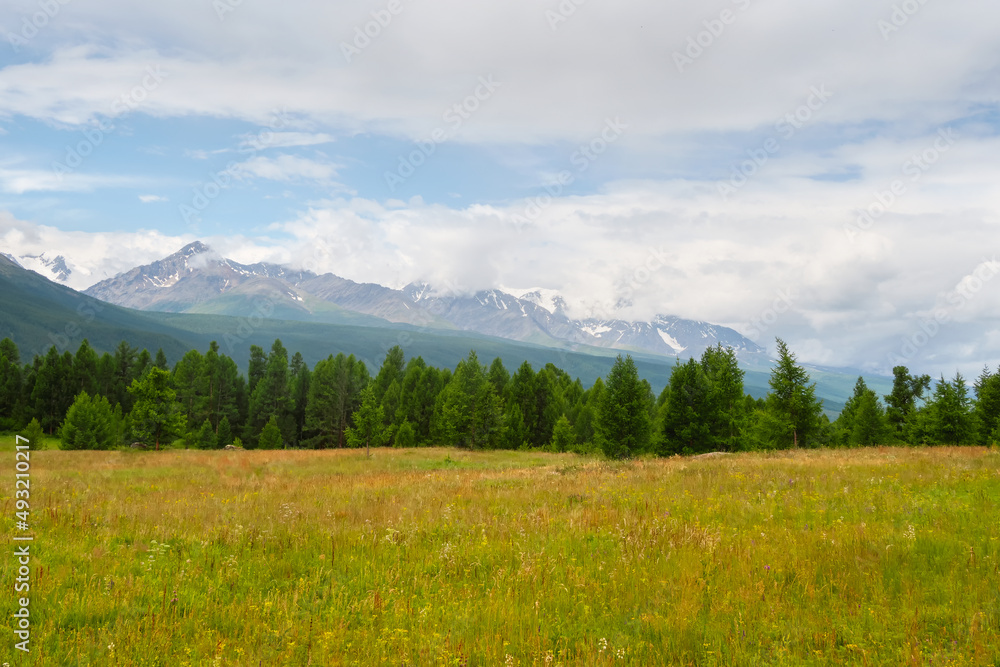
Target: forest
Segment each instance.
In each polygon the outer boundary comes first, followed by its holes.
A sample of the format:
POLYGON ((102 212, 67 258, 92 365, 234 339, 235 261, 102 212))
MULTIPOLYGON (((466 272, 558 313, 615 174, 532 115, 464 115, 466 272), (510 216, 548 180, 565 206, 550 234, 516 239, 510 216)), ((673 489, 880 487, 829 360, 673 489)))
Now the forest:
POLYGON ((629 356, 618 356, 608 375, 588 388, 551 363, 537 370, 525 361, 512 374, 498 357, 486 366, 472 350, 453 370, 428 366, 420 356, 408 359, 399 345, 390 349, 376 375, 352 355, 332 355, 309 368, 299 353, 290 355, 278 338, 268 353, 254 344, 246 377, 214 341, 205 353, 193 349, 171 366, 161 349, 154 355, 121 342, 113 352, 100 355, 85 339, 74 354, 51 349, 22 364, 16 344, 9 338, 0 341, 0 430, 57 436, 63 449, 108 449, 122 446, 215 449, 231 445, 248 449, 451 446, 472 449, 541 449, 560 452, 602 452, 610 458, 796 448, 947 444, 990 445, 1000 439, 1000 374, 985 368, 970 390, 960 373, 951 380, 912 375, 904 365, 895 367, 892 393, 879 397, 859 376, 853 395, 835 421, 828 419, 806 371, 781 338, 766 397, 747 396, 735 352, 719 346, 705 350, 700 359, 677 360, 668 384, 657 396, 629 356))

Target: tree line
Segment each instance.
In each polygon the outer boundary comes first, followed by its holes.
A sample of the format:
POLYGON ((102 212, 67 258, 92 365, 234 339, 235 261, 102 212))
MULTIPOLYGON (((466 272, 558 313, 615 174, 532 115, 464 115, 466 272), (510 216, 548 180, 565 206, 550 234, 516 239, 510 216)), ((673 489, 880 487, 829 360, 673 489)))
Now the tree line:
POLYGON ((778 359, 769 379, 770 390, 764 398, 748 396, 734 350, 720 346, 706 349, 700 358, 676 362, 668 384, 657 396, 629 356, 617 358, 609 374, 588 388, 551 363, 537 371, 525 361, 512 374, 498 357, 486 366, 473 351, 452 370, 428 366, 420 356, 407 359, 399 345, 390 349, 375 376, 354 355, 332 355, 309 368, 298 351, 290 357, 279 338, 268 352, 253 344, 246 376, 214 341, 205 353, 192 349, 171 367, 161 349, 154 355, 121 342, 113 353, 98 355, 85 339, 75 354, 52 349, 22 365, 16 343, 6 338, 0 342, 0 430, 22 429, 59 436, 65 449, 105 449, 139 441, 157 448, 180 441, 186 447, 211 449, 234 445, 249 448, 304 448, 452 446, 474 449, 543 449, 584 452, 601 451, 613 459, 648 453, 663 455, 802 447, 901 444, 989 444, 1000 438, 1000 374, 985 369, 970 393, 962 376, 938 381, 932 392, 930 376, 912 376, 904 365, 894 368, 893 392, 880 398, 860 377, 841 415, 833 423, 826 416, 808 374, 782 340, 777 340, 778 359))

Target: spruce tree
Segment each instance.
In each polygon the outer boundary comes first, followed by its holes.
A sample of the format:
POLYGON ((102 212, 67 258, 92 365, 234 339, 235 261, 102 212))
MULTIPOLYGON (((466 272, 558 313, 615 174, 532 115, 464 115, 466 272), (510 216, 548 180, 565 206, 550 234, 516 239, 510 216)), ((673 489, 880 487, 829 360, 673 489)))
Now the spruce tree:
POLYGON ((809 382, 810 379, 804 368, 797 364, 795 355, 789 351, 784 341, 779 338, 776 340, 779 359, 772 371, 769 383, 771 391, 767 398, 767 409, 776 422, 782 425, 787 444, 793 447, 808 446, 812 438, 818 434, 821 424, 822 403, 815 398, 816 385, 809 382))
POLYGON ((628 458, 648 450, 651 441, 652 429, 648 406, 649 402, 648 389, 639 379, 637 367, 630 355, 623 359, 619 354, 609 374, 597 414, 596 433, 605 456, 615 459, 628 458))

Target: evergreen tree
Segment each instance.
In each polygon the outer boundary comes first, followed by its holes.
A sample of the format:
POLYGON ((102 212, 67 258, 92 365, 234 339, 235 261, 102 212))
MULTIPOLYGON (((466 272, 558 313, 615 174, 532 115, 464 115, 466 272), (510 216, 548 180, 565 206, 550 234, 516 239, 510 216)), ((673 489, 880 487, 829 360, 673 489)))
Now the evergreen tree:
POLYGON ((619 355, 610 372, 602 395, 596 423, 596 435, 605 454, 610 458, 627 458, 648 450, 651 440, 652 427, 649 412, 649 391, 639 379, 637 367, 630 355, 624 359, 619 355))
POLYGON ((335 358, 331 356, 317 363, 311 375, 305 419, 304 436, 306 446, 314 448, 344 447, 346 443, 346 431, 353 413, 360 403, 361 392, 370 380, 366 365, 351 355, 346 357, 341 353, 335 358))
POLYGON ((398 384, 402 382, 405 372, 405 363, 404 352, 400 346, 396 345, 389 350, 374 380, 373 392, 376 400, 381 403, 385 394, 394 381, 398 384))
POLYGON ((81 343, 74 358, 72 366, 72 387, 75 392, 86 392, 91 395, 98 393, 99 389, 97 385, 99 357, 86 338, 81 343))
POLYGON ((501 358, 495 357, 488 370, 488 379, 493 386, 497 396, 503 397, 506 396, 507 386, 510 380, 510 373, 505 367, 501 358))
POLYGON ((294 424, 294 431, 292 435, 292 446, 298 446, 302 440, 303 434, 311 373, 301 354, 297 351, 293 356, 289 369, 291 382, 290 391, 290 397, 292 408, 292 420, 294 424))
POLYGON ((295 428, 291 402, 288 374, 288 359, 287 352, 280 340, 276 339, 268 356, 264 376, 257 383, 253 390, 250 398, 248 424, 249 434, 245 440, 251 441, 262 432, 263 427, 273 416, 281 430, 283 443, 290 441, 295 428))
POLYGON ((133 372, 133 377, 142 377, 154 364, 151 356, 147 349, 142 349, 138 354, 133 372))
POLYGON ((13 430, 24 423, 23 415, 24 407, 24 372, 21 366, 19 351, 14 341, 9 338, 4 338, 0 343, 0 430, 6 431, 13 430))
POLYGON ((247 389, 248 395, 252 395, 258 383, 264 377, 267 367, 267 357, 261 347, 256 345, 251 345, 247 382, 247 389))
POLYGON ((979 426, 979 444, 990 445, 994 441, 993 434, 998 432, 1000 425, 1000 370, 995 374, 990 372, 988 368, 984 369, 974 386, 975 394, 975 413, 979 426))
POLYGON ((219 423, 215 441, 215 448, 221 449, 233 443, 233 437, 231 425, 228 417, 224 416, 219 423))
POLYGON ((575 444, 575 432, 573 426, 566 415, 561 415, 554 426, 551 447, 555 452, 564 452, 571 451, 575 444))
POLYGON ((92 397, 82 391, 68 410, 61 431, 61 448, 68 450, 105 450, 111 448, 116 442, 117 431, 112 408, 105 397, 92 397))
POLYGON ((745 409, 744 372, 739 366, 735 350, 718 345, 708 348, 703 352, 700 363, 708 383, 709 415, 707 419, 713 449, 727 451, 735 451, 740 448, 739 435, 741 425, 745 418, 745 409))
POLYGON ((776 420, 781 424, 786 435, 782 439, 793 447, 808 446, 811 440, 818 434, 821 425, 822 403, 815 398, 816 384, 809 384, 809 377, 805 370, 796 363, 796 359, 782 339, 776 339, 779 358, 777 364, 772 370, 769 382, 772 391, 767 398, 767 409, 776 420))
POLYGON ((500 401, 492 384, 488 381, 485 367, 479 363, 475 351, 470 351, 469 357, 459 363, 453 376, 440 394, 438 411, 440 436, 445 443, 454 446, 462 446, 474 449, 496 447, 500 433, 500 401))
POLYGON ((172 385, 176 393, 177 401, 185 417, 186 422, 192 425, 201 423, 207 415, 206 386, 206 375, 205 361, 200 352, 192 349, 187 352, 175 366, 172 378, 172 385))
POLYGON ((664 392, 666 396, 660 411, 662 434, 661 454, 666 455, 680 453, 689 454, 713 451, 717 444, 717 438, 712 435, 712 424, 721 420, 714 414, 717 408, 712 399, 709 380, 702 366, 692 358, 684 364, 677 363, 672 371, 669 383, 664 392))
POLYGON ((978 429, 971 399, 968 395, 966 384, 960 373, 956 373, 955 378, 950 383, 942 377, 935 388, 933 396, 927 407, 927 413, 931 442, 939 444, 967 445, 977 443, 978 429))
POLYGON ((897 442, 902 442, 907 439, 911 424, 911 420, 915 414, 918 402, 922 401, 924 392, 930 387, 931 379, 930 375, 916 376, 910 375, 906 366, 895 366, 893 370, 894 381, 891 393, 884 396, 886 403, 886 416, 891 428, 894 437, 897 442))
POLYGON ((133 404, 133 396, 128 390, 133 380, 140 377, 136 372, 136 365, 138 358, 138 350, 130 346, 127 341, 122 340, 116 348, 112 359, 111 380, 109 402, 121 404, 125 412, 129 412, 133 404))
POLYGON ((44 448, 44 432, 40 424, 37 419, 32 418, 28 425, 21 431, 20 435, 27 440, 27 443, 30 450, 39 450, 44 448))
POLYGON ((366 456, 370 458, 370 446, 380 447, 388 441, 389 434, 385 426, 383 408, 377 397, 375 384, 373 381, 362 391, 360 407, 356 410, 353 416, 353 426, 349 427, 346 432, 348 445, 353 448, 359 448, 363 445, 366 449, 366 456))
POLYGON ((129 414, 133 432, 140 440, 154 439, 157 451, 162 440, 168 440, 183 433, 186 425, 185 417, 176 402, 176 393, 171 386, 171 374, 154 367, 141 379, 133 380, 127 391, 134 397, 134 406, 129 414))
POLYGON ((52 345, 46 355, 35 368, 31 398, 34 414, 48 434, 55 433, 67 411, 74 401, 72 370, 72 357, 67 351, 66 356, 59 355, 56 347, 52 345))
POLYGON ((436 401, 445 384, 444 373, 433 367, 428 367, 421 357, 409 359, 400 389, 400 396, 394 421, 397 425, 407 420, 412 426, 415 434, 415 444, 420 445, 430 442, 432 423, 434 419, 436 401))
POLYGON ((215 449, 217 445, 218 440, 210 421, 206 418, 202 423, 201 427, 196 430, 191 432, 190 437, 190 446, 199 449, 215 449))
POLYGON ((260 433, 258 443, 260 449, 268 450, 283 449, 283 443, 280 429, 275 415, 272 415, 260 433))
POLYGON ((837 437, 840 443, 850 446, 871 446, 884 444, 889 435, 890 427, 882 407, 875 392, 868 388, 863 378, 859 377, 856 383, 853 395, 847 402, 836 423, 837 437))
POLYGON ((167 359, 162 347, 157 350, 153 365, 161 370, 169 370, 167 359))
POLYGON ((501 423, 500 434, 498 443, 501 448, 513 450, 520 449, 529 445, 528 440, 529 436, 520 407, 516 403, 508 406, 506 410, 501 417, 501 423))
POLYGON ((416 442, 416 434, 415 430, 410 422, 405 419, 398 427, 396 430, 395 447, 410 448, 415 446, 416 442))

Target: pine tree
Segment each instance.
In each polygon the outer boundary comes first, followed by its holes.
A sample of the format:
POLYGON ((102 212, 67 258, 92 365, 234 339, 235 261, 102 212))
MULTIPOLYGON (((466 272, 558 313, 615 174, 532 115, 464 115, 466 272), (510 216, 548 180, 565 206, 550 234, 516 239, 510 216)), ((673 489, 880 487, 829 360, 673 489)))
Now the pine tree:
POLYGON ((111 374, 111 393, 108 397, 110 403, 120 403, 125 412, 129 412, 133 404, 133 396, 128 390, 133 380, 140 377, 136 372, 136 364, 138 360, 138 350, 130 346, 127 341, 122 340, 116 348, 112 359, 111 374))
POLYGON ((62 450, 105 450, 111 448, 116 442, 117 431, 111 406, 105 397, 91 397, 85 392, 81 392, 67 412, 60 434, 62 450))
POLYGON ((672 371, 660 412, 662 435, 661 455, 682 453, 689 454, 713 451, 717 443, 712 433, 712 424, 719 419, 715 416, 716 407, 712 400, 711 389, 708 378, 702 366, 692 358, 684 364, 677 363, 672 371))
POLYGON ((292 438, 294 427, 288 373, 288 359, 287 352, 280 340, 275 339, 268 357, 264 375, 257 383, 250 397, 248 427, 250 436, 247 440, 252 441, 253 437, 262 431, 264 425, 273 417, 281 430, 283 442, 289 442, 292 438))
POLYGON ((337 354, 317 363, 311 374, 303 435, 305 445, 312 448, 343 447, 346 443, 346 431, 353 413, 360 404, 361 391, 368 384, 370 377, 364 363, 349 355, 337 354))
POLYGON ((553 430, 553 435, 551 443, 551 449, 557 452, 564 452, 571 451, 575 445, 575 431, 567 416, 564 414, 557 420, 553 430))
POLYGON ((812 438, 817 435, 821 425, 822 403, 815 398, 816 384, 809 384, 809 377, 805 370, 796 363, 796 359, 782 339, 776 339, 779 358, 777 364, 772 370, 769 382, 772 391, 767 398, 767 409, 778 422, 782 424, 788 439, 787 445, 794 447, 808 446, 812 438))
POLYGON ((52 345, 46 355, 35 366, 31 399, 34 414, 39 420, 43 428, 49 434, 55 433, 67 411, 74 401, 72 370, 72 356, 67 352, 65 356, 59 355, 56 347, 52 345))
POLYGON ((78 348, 72 364, 72 387, 75 392, 86 392, 91 395, 98 393, 98 385, 97 387, 99 357, 87 339, 84 339, 78 348))
POLYGON ((215 448, 221 449, 233 443, 233 437, 231 425, 228 417, 223 416, 219 424, 215 440, 215 448))
POLYGON ((292 419, 294 426, 292 446, 298 446, 302 442, 311 373, 301 354, 297 351, 291 360, 289 369, 290 375, 290 398, 292 409, 292 419))
POLYGON ((258 443, 259 448, 265 450, 283 449, 283 443, 280 429, 277 422, 277 418, 273 414, 260 433, 258 443))
POLYGON ((415 446, 416 442, 416 434, 415 430, 410 422, 405 419, 398 427, 396 431, 395 444, 396 447, 405 448, 410 448, 415 446))
POLYGON ((847 402, 835 424, 837 436, 841 444, 852 446, 872 446, 884 444, 889 436, 890 428, 885 412, 874 391, 868 388, 862 376, 856 382, 853 395, 847 402))
POLYGON ((384 423, 384 413, 376 395, 376 388, 374 383, 370 383, 362 392, 360 406, 353 415, 353 426, 347 429, 347 441, 349 446, 353 448, 359 448, 363 445, 366 449, 366 456, 370 458, 370 446, 380 447, 388 441, 389 435, 384 423))
POLYGON ((993 435, 1000 427, 1000 370, 996 373, 992 373, 985 367, 982 373, 974 385, 975 395, 975 413, 979 426, 979 443, 983 445, 990 445, 994 440, 993 435))
POLYGON ((134 406, 129 414, 134 434, 141 440, 154 439, 157 451, 162 440, 167 440, 183 433, 186 425, 185 416, 176 402, 176 393, 170 385, 171 378, 170 373, 152 367, 149 372, 140 379, 133 380, 127 391, 134 397, 134 406))
POLYGON ((893 370, 894 381, 891 393, 884 396, 886 404, 886 416, 891 428, 894 437, 897 442, 904 442, 908 437, 911 425, 911 421, 915 415, 919 402, 923 400, 923 394, 930 387, 931 379, 930 375, 916 376, 911 376, 906 366, 895 366, 893 370))
POLYGON ((24 423, 22 415, 24 408, 24 372, 21 366, 19 351, 14 341, 9 338, 4 338, 0 343, 0 429, 5 431, 12 430, 24 423))
POLYGON ((627 458, 648 450, 651 441, 652 427, 648 408, 650 400, 646 386, 640 381, 635 363, 629 354, 624 360, 619 354, 608 376, 597 415, 596 433, 606 457, 617 459, 627 458))
POLYGON ((198 449, 215 449, 217 445, 218 440, 210 421, 206 418, 202 423, 201 427, 197 430, 192 432, 190 439, 191 446, 198 449))
POLYGON ((40 424, 37 419, 32 418, 28 425, 21 431, 20 435, 27 440, 27 443, 30 450, 39 450, 44 448, 44 432, 40 424))
POLYGON ((258 383, 264 377, 267 367, 267 358, 262 348, 256 345, 251 345, 247 381, 247 387, 248 395, 252 395, 258 383))
POLYGON ((966 445, 975 443, 978 438, 978 427, 972 403, 964 379, 960 373, 956 373, 955 378, 950 382, 942 378, 936 385, 933 396, 927 407, 927 414, 931 441, 937 444, 966 445))
POLYGON ((735 451, 740 448, 739 436, 740 428, 745 419, 745 409, 744 372, 739 366, 735 351, 731 348, 724 348, 720 345, 708 348, 703 352, 700 363, 708 383, 708 390, 710 410, 707 420, 712 440, 711 446, 714 450, 735 451))
POLYGON ((469 357, 459 363, 451 380, 440 394, 438 404, 439 434, 447 445, 468 447, 474 449, 496 447, 500 433, 500 401, 492 384, 488 381, 485 367, 480 364, 475 351, 470 351, 469 357))

